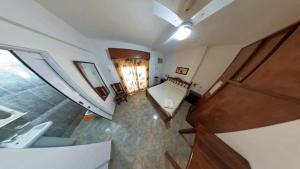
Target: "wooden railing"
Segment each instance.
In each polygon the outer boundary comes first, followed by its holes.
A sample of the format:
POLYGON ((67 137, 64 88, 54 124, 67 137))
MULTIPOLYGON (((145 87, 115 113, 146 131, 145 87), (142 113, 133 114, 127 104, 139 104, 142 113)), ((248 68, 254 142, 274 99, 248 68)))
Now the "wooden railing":
POLYGON ((169 152, 166 151, 165 154, 165 158, 170 162, 174 169, 182 169, 179 165, 173 158, 169 153, 169 152))

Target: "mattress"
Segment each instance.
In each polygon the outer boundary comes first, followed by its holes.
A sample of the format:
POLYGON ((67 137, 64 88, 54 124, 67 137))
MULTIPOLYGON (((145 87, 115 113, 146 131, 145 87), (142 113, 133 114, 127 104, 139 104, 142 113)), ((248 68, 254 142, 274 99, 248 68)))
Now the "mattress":
POLYGON ((176 111, 182 101, 185 97, 187 93, 187 89, 174 83, 170 81, 167 81, 161 84, 147 89, 149 94, 152 96, 152 97, 160 106, 162 108, 171 116, 173 116, 175 111, 176 111))

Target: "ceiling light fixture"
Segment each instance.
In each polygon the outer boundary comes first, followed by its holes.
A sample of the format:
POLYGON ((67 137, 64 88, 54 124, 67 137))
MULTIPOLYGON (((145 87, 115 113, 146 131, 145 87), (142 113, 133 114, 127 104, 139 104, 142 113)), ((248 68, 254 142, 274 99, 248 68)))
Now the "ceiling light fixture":
POLYGON ((181 26, 180 26, 174 34, 173 37, 174 38, 177 40, 183 40, 190 36, 191 32, 191 25, 189 24, 185 24, 181 26))
MULTIPOLYGON (((173 40, 183 40, 190 36, 193 25, 194 26, 201 23, 209 17, 213 15, 234 2, 236 0, 212 0, 208 3, 191 17, 190 19, 186 18, 185 17, 186 21, 181 18, 173 11, 156 0, 154 0, 153 3, 152 13, 157 16, 171 24, 176 28, 176 32, 175 33, 173 32, 171 37, 170 37, 163 43, 165 44, 173 40)), ((193 1, 186 6, 185 5, 185 9, 189 9, 188 10, 193 8, 193 1)))

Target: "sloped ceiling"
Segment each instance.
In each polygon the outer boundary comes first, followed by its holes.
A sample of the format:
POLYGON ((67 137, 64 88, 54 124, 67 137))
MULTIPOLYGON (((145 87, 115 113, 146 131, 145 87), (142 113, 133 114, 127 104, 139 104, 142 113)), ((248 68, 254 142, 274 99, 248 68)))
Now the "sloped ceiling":
MULTIPOLYGON (((231 5, 210 17, 200 24, 194 27, 192 35, 186 41, 178 41, 165 44, 162 43, 173 28, 170 24, 151 14, 152 0, 36 0, 41 5, 89 38, 94 39, 105 39, 122 41, 144 45, 164 53, 185 48, 196 45, 200 45, 207 46, 223 44, 245 44, 254 41, 296 21, 300 20, 300 0, 290 0, 286 1, 280 0, 237 0, 231 5)), ((209 2, 209 0, 160 0, 160 2, 179 14, 183 18, 187 19, 209 2)))

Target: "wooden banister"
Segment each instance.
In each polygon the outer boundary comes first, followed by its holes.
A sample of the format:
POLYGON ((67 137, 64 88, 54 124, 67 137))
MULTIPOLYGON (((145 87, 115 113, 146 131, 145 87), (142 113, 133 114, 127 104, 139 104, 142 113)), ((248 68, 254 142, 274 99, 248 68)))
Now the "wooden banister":
POLYGON ((167 151, 165 153, 165 158, 170 162, 174 169, 182 169, 179 165, 167 151))
POLYGON ((196 129, 194 128, 190 128, 186 129, 182 129, 178 131, 180 134, 192 134, 196 133, 196 129))

